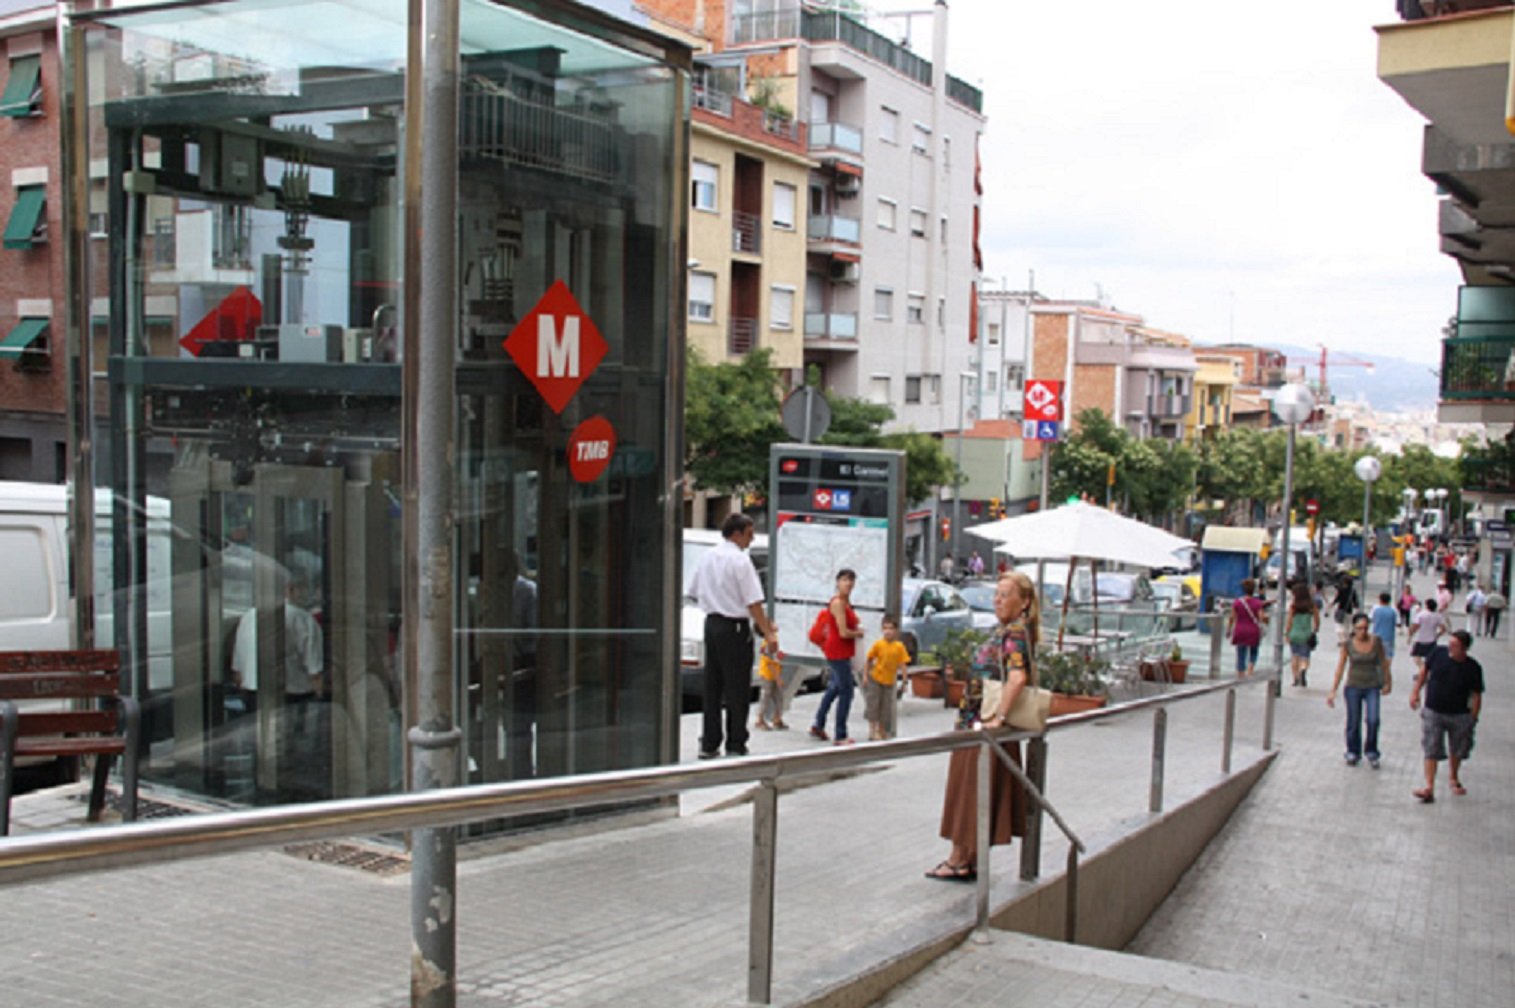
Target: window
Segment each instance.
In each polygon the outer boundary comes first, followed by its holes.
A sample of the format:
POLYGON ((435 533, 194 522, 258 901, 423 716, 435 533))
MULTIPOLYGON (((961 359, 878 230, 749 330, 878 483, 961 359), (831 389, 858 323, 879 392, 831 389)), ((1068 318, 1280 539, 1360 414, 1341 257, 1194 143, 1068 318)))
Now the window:
POLYGON ((950 167, 951 161, 951 138, 944 136, 942 139, 942 157, 944 167, 950 167))
POLYGON ((3 93, 0 97, 0 115, 12 118, 30 117, 40 115, 41 103, 40 55, 27 55, 10 60, 9 76, 3 93))
POLYGON ((108 238, 108 214, 104 212, 91 212, 88 216, 88 229, 90 238, 108 238))
POLYGON ((940 404, 942 400, 941 395, 941 375, 926 375, 925 378, 926 389, 928 400, 931 404, 940 404))
POLYGON ((1005 368, 1005 384, 1007 388, 1020 388, 1024 383, 1024 365, 1017 363, 1013 364, 1007 364, 1005 368))
POLYGON ((930 149, 930 129, 924 124, 917 122, 912 125, 912 148, 915 153, 927 155, 930 149))
POLYGON ((937 326, 939 330, 945 330, 945 318, 946 298, 939 295, 937 307, 937 326))
POLYGON ((909 324, 924 324, 925 294, 910 293, 907 297, 907 312, 906 319, 909 324))
POLYGON ((940 220, 939 235, 939 240, 942 245, 947 245, 949 238, 949 224, 947 216, 942 216, 940 220))
POLYGON ((688 294, 689 302, 688 315, 691 320, 704 321, 713 321, 716 292, 716 275, 706 272, 690 272, 688 294))
POLYGON ((47 337, 49 322, 48 318, 23 317, 11 331, 0 342, 0 359, 16 359, 31 354, 39 354, 46 358, 49 352, 47 337))
POLYGON ((998 376, 996 371, 986 371, 984 375, 985 381, 985 393, 995 393, 998 389, 998 376))
POLYGON ((922 380, 921 376, 907 376, 905 380, 905 390, 904 399, 907 404, 917 404, 921 402, 922 380))
POLYGON ((869 400, 875 404, 888 405, 890 401, 890 377, 881 375, 875 375, 870 378, 869 391, 869 400))
POLYGON ((3 236, 3 246, 7 249, 27 249, 43 239, 45 234, 45 185, 21 186, 15 192, 15 202, 3 236))
POLYGON ((691 205, 696 209, 713 212, 717 211, 719 170, 717 166, 706 162, 694 161, 691 182, 692 186, 691 205))
POLYGON ((879 131, 879 137, 882 141, 893 144, 898 144, 899 115, 897 111, 885 106, 881 106, 881 111, 879 131))
POLYGON ((794 287, 775 286, 771 289, 770 306, 770 328, 781 329, 793 329, 793 312, 795 296, 795 291, 794 287))
POLYGON ((912 208, 909 212, 909 222, 911 235, 915 237, 925 237, 926 233, 926 224, 927 216, 925 210, 912 208))
POLYGON ((989 322, 987 326, 987 342, 991 345, 998 345, 1000 341, 1000 325, 996 322, 989 322))
POLYGON ((878 202, 876 223, 879 228, 893 231, 896 227, 896 217, 897 207, 894 201, 880 198, 878 202))
POLYGON ((772 222, 775 227, 793 230, 795 226, 796 188, 791 185, 783 183, 775 183, 773 187, 773 199, 772 222))
POLYGON ((875 289, 874 296, 874 315, 876 319, 893 321, 893 301, 894 293, 891 288, 880 287, 875 289))

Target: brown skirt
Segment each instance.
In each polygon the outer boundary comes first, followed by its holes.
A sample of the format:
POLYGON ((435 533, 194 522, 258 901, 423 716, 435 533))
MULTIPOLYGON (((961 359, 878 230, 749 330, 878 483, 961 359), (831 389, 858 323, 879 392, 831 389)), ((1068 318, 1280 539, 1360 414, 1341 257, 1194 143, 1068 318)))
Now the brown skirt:
MULTIPOLYGON (((977 773, 980 748, 956 750, 951 754, 940 831, 940 836, 969 851, 975 851, 977 843, 976 802, 977 773)), ((992 760, 990 788, 991 810, 990 824, 991 846, 1009 844, 1013 837, 1024 836, 1027 802, 1024 788, 995 756, 992 760)), ((1019 743, 1006 743, 1005 748, 1017 766, 1022 766, 1019 743)))

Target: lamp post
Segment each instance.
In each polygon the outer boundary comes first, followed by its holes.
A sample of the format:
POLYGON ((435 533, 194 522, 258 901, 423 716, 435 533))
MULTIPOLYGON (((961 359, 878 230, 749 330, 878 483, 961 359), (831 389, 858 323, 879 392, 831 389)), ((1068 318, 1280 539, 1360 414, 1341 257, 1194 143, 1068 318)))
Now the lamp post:
MULTIPOLYGON (((964 370, 959 372, 959 403, 955 463, 958 480, 962 479, 962 458, 968 381, 977 379, 977 372, 964 370)), ((954 487, 953 514, 950 547, 954 573, 956 573, 956 565, 961 554, 960 547, 961 525, 961 503, 962 483, 958 482, 954 487)))
POLYGON ((1273 686, 1268 693, 1264 746, 1271 744, 1273 701, 1281 689, 1280 671, 1283 663, 1285 614, 1288 606, 1288 575, 1290 563, 1290 516, 1292 508, 1293 471, 1297 426, 1308 419, 1314 410, 1314 398, 1308 387, 1302 383, 1290 383, 1281 387, 1275 395, 1272 405, 1273 414, 1288 427, 1284 484, 1278 601, 1273 620, 1273 686))
POLYGON ((1368 542, 1371 534, 1370 511, 1372 485, 1382 474, 1382 466, 1378 459, 1370 455, 1365 455, 1354 464, 1354 473, 1364 484, 1363 515, 1363 546, 1362 597, 1365 608, 1368 600, 1368 583, 1369 561, 1368 542))

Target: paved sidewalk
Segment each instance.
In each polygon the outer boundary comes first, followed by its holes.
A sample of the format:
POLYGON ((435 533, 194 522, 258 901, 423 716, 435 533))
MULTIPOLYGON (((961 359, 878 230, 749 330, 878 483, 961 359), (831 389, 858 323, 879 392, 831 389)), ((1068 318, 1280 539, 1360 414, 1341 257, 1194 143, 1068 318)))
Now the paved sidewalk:
MULTIPOLYGON (((269 851, 12 887, 0 904, 0 973, 17 1005, 402 1005, 408 1002, 409 877, 384 878, 269 851)), ((461 1005, 731 1005, 745 1002, 751 814, 738 788, 693 797, 681 818, 556 841, 461 863, 458 908, 461 1005)), ((972 888, 923 879, 923 872, 947 853, 937 833, 946 756, 897 761, 783 795, 779 805, 775 1002, 792 1003, 919 942, 923 936, 972 919, 972 888)), ((1054 735, 1050 745, 1048 793, 1079 832, 1093 837, 1146 812, 1151 716, 1136 714, 1054 735)), ((1219 780, 1221 699, 1205 697, 1173 709, 1168 724, 1168 799, 1176 804, 1219 780)), ((939 701, 906 700, 901 731, 916 735, 942 731, 952 720, 939 701)), ((1258 750, 1263 693, 1252 688, 1238 707, 1237 757, 1258 750)), ((819 746, 796 730, 754 734, 755 754, 819 746)), ((1018 847, 996 857, 996 899, 1005 898, 1017 883, 1018 847)), ((16 818, 57 812, 57 796, 26 796, 16 818)), ((1049 826, 1043 864, 1052 871, 1062 864, 1062 843, 1049 826)), ((800 697, 789 722, 806 726, 818 697, 800 697)), ((682 729, 692 740, 698 718, 691 714, 682 729)))

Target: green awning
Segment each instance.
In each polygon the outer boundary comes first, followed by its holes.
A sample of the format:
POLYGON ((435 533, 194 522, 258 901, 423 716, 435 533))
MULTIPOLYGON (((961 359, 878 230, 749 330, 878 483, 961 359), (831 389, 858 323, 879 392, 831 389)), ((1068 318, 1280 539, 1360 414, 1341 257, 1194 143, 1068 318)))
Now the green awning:
POLYGON ((30 345, 36 339, 46 333, 50 321, 45 318, 22 318, 0 344, 0 358, 18 358, 30 345))
POLYGON ((8 249, 24 249, 32 247, 41 220, 46 198, 45 186, 26 186, 18 189, 15 203, 3 237, 3 246, 8 249))
POLYGON ((16 118, 35 114, 37 101, 40 97, 40 55, 30 55, 11 60, 9 77, 4 91, 0 98, 0 115, 16 118))

